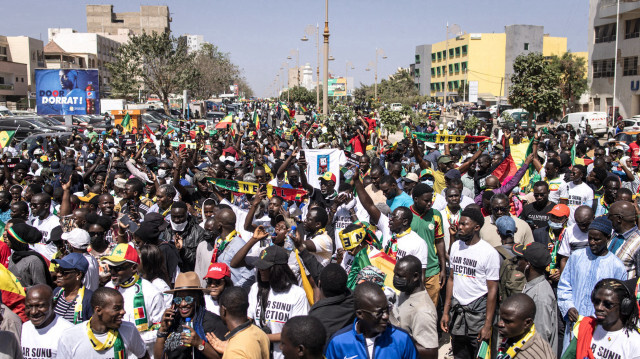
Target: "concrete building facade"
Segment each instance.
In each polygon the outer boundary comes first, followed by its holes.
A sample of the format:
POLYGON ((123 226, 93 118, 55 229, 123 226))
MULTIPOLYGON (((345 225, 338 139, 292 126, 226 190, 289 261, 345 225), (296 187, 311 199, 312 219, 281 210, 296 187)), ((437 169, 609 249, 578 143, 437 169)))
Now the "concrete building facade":
MULTIPOLYGON (((561 55, 567 51, 567 41, 565 37, 552 37, 544 33, 543 26, 523 25, 510 25, 505 27, 505 33, 466 33, 448 40, 429 45, 420 45, 430 47, 429 60, 429 67, 426 71, 414 64, 414 82, 418 87, 428 86, 427 91, 419 93, 442 99, 446 93, 448 99, 461 101, 469 98, 466 89, 470 81, 478 81, 478 98, 486 103, 504 102, 508 94, 509 78, 513 71, 513 63, 519 55, 534 52, 541 52, 544 56, 561 55), (459 89, 464 98, 458 95, 459 89), (416 77, 418 68, 420 77, 416 77)), ((416 52, 422 51, 418 45, 416 52)), ((420 61, 424 60, 422 55, 420 61)), ((416 62, 418 58, 416 53, 416 62)))
POLYGON ((617 112, 624 118, 640 114, 640 77, 638 73, 638 59, 640 55, 640 1, 636 0, 620 1, 619 21, 617 21, 617 2, 613 0, 590 0, 588 49, 589 53, 588 72, 588 82, 590 90, 589 99, 589 110, 606 112, 611 116, 617 117, 614 113, 614 82, 617 112), (616 36, 618 41, 616 49, 616 36))
POLYGON ((180 36, 179 41, 186 41, 187 51, 189 54, 197 52, 201 49, 206 42, 204 40, 204 36, 202 35, 196 35, 187 34, 180 36))
POLYGON ((431 45, 417 45, 415 51, 415 56, 414 63, 409 67, 414 77, 414 82, 421 96, 430 95, 431 76, 429 75, 431 70, 431 45))
MULTIPOLYGON (((84 66, 80 66, 99 70, 99 77, 101 90, 106 93, 110 92, 109 84, 111 79, 109 70, 107 69, 106 64, 115 61, 115 54, 121 43, 95 33, 80 33, 75 30, 68 28, 49 28, 49 42, 53 42, 68 55, 83 59, 84 66)), ((59 68, 53 61, 51 67, 49 67, 50 62, 47 62, 48 68, 59 68)))
POLYGON ((130 29, 134 35, 139 35, 145 32, 150 34, 154 31, 160 33, 170 31, 170 24, 172 20, 169 11, 168 6, 140 6, 140 12, 133 12, 113 13, 113 5, 86 5, 87 32, 92 33, 105 33, 111 35, 118 35, 118 29, 130 29))
MULTIPOLYGON (((0 105, 6 106, 15 109, 15 102, 22 100, 28 96, 28 79, 29 73, 27 64, 23 63, 17 62, 13 55, 8 37, 4 36, 0 36, 0 105), (14 104, 8 104, 10 102, 14 104)), ((17 55, 19 59, 21 55, 17 55)))
POLYGON ((43 43, 41 40, 32 38, 25 36, 8 36, 7 39, 13 62, 22 63, 27 65, 27 86, 29 91, 35 91, 35 68, 45 68, 43 43))

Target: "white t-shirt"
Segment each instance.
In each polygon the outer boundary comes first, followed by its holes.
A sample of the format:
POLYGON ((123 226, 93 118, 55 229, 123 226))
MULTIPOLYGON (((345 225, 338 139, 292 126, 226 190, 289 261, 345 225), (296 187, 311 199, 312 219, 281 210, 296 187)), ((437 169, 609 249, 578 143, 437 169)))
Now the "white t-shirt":
POLYGON ((53 359, 57 358, 58 348, 58 342, 61 335, 66 329, 73 327, 73 324, 61 317, 56 315, 54 320, 48 326, 39 329, 34 326, 31 321, 27 321, 22 326, 21 345, 24 359, 53 359))
POLYGON ((496 250, 488 243, 482 239, 477 243, 469 247, 465 242, 460 240, 456 241, 451 245, 450 260, 450 268, 453 274, 453 297, 457 299, 462 305, 466 305, 483 296, 488 293, 487 280, 499 281, 500 256, 496 250))
POLYGON ((42 241, 34 246, 36 251, 44 256, 49 260, 51 260, 53 256, 57 251, 55 244, 51 243, 46 244, 50 239, 50 235, 52 231, 55 227, 60 226, 60 220, 56 215, 51 214, 43 220, 41 220, 37 217, 33 219, 32 226, 37 228, 42 234, 42 241))
POLYGON ((218 301, 213 299, 211 295, 205 294, 204 299, 205 297, 205 302, 206 310, 215 314, 219 315, 219 305, 218 301))
POLYGON ((99 288, 99 265, 95 257, 88 253, 84 251, 83 255, 88 262, 89 266, 87 271, 85 274, 83 281, 83 285, 89 290, 94 291, 99 288))
MULTIPOLYGON (((432 207, 442 213, 447 205, 447 202, 445 197, 439 194, 435 194, 435 198, 432 207)), ((467 208, 466 207, 471 204, 474 204, 474 200, 466 196, 461 196, 460 201, 460 205, 461 209, 467 208)))
POLYGON ((158 277, 151 281, 152 285, 163 295, 164 303, 165 301, 165 307, 167 308, 171 307, 172 303, 173 295, 169 293, 165 293, 165 292, 170 290, 171 289, 167 283, 162 279, 158 277))
MULTIPOLYGON (((113 347, 107 350, 99 351, 94 350, 89 340, 87 329, 86 322, 82 322, 63 332, 58 345, 58 354, 59 358, 87 358, 95 359, 100 358, 111 359, 115 357, 113 347)), ((134 324, 127 322, 123 322, 120 327, 119 331, 123 341, 128 359, 142 358, 148 350, 134 324)), ((104 343, 107 337, 107 333, 102 334, 94 334, 97 339, 104 343)))
POLYGON ((398 261, 404 257, 410 255, 417 257, 420 261, 424 270, 427 266, 428 256, 428 248, 425 240, 420 237, 416 232, 412 231, 410 233, 401 237, 397 241, 397 246, 396 261, 398 261))
MULTIPOLYGON (((289 290, 285 292, 277 293, 272 290, 269 291, 268 302, 264 317, 266 322, 265 326, 269 328, 272 334, 276 334, 281 332, 284 325, 290 318, 297 316, 303 316, 308 314, 309 306, 305 292, 302 288, 296 285, 292 285, 289 290)), ((258 285, 254 282, 249 293, 249 300, 248 317, 253 318, 255 324, 260 326, 261 306, 258 301, 258 285)), ((274 359, 283 359, 284 357, 280 349, 280 343, 274 343, 273 355, 274 359)))
POLYGON ((609 358, 631 359, 640 358, 640 335, 636 330, 628 331, 623 329, 613 332, 609 332, 603 329, 601 325, 597 325, 591 342, 591 346, 595 359, 611 359, 609 358))
POLYGON ((566 184, 565 192, 568 199, 568 206, 570 209, 571 213, 568 221, 568 225, 571 225, 575 223, 574 215, 576 208, 582 205, 586 205, 591 206, 594 198, 594 193, 592 189, 584 182, 576 186, 572 181, 566 184))
POLYGON ((558 254, 567 257, 575 251, 575 250, 587 247, 588 245, 588 234, 584 232, 583 233, 575 223, 574 225, 568 226, 565 231, 561 242, 560 247, 558 250, 558 254))
POLYGON ((331 259, 332 255, 332 250, 333 242, 329 235, 325 232, 321 234, 310 237, 312 238, 307 237, 308 240, 310 240, 314 243, 316 251, 312 253, 320 263, 323 267, 324 266, 328 265, 331 259))

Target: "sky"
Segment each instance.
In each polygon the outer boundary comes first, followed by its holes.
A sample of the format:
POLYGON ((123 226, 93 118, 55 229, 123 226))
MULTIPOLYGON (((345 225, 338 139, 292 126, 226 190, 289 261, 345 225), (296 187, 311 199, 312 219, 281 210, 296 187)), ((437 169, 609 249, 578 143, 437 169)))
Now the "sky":
MULTIPOLYGON (((314 34, 308 42, 301 42, 306 26, 319 24, 322 34, 325 18, 325 2, 321 0, 176 0, 172 1, 96 0, 89 2, 74 0, 2 0, 3 20, 0 26, 0 34, 8 36, 24 35, 40 39, 47 43, 47 29, 51 27, 70 27, 82 32, 86 31, 85 4, 114 4, 114 12, 139 11, 139 5, 168 5, 173 20, 170 26, 174 36, 185 34, 202 34, 206 41, 218 46, 221 51, 229 53, 232 61, 240 67, 257 96, 264 97, 274 95, 276 76, 293 51, 289 66, 295 67, 295 50, 299 51, 301 64, 310 63, 315 77, 317 58, 314 34)), ((359 83, 370 84, 374 83, 374 73, 365 71, 366 67, 375 60, 376 48, 382 49, 387 58, 378 60, 378 81, 396 72, 399 67, 407 67, 413 62, 416 46, 445 40, 445 24, 458 24, 464 33, 502 33, 505 25, 523 24, 544 26, 544 32, 552 36, 567 37, 569 51, 587 51, 589 1, 580 0, 539 0, 535 2, 520 0, 468 0, 446 1, 420 0, 329 0, 330 54, 336 59, 329 64, 329 72, 338 76, 344 76, 347 62, 352 62, 354 69, 349 69, 348 76, 353 77, 357 87, 359 83)), ((323 40, 321 34, 320 42, 322 63, 323 40)))

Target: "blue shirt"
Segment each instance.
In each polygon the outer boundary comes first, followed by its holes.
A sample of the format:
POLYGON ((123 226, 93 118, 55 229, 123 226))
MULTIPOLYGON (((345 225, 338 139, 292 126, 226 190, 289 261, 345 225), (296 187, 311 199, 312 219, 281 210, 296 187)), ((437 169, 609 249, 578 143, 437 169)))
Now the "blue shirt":
MULTIPOLYGON (((397 358, 401 359, 418 358, 418 353, 410 335, 403 330, 389 323, 384 331, 375 339, 373 353, 373 358, 397 358)), ((353 324, 342 329, 333 336, 327 346, 325 353, 325 358, 369 358, 366 341, 364 335, 356 333, 356 325, 358 320, 356 319, 353 324)))
POLYGON ((390 207, 391 211, 392 211, 401 206, 410 207, 414 203, 411 197, 407 193, 403 192, 399 195, 397 195, 392 199, 386 201, 387 205, 390 207))

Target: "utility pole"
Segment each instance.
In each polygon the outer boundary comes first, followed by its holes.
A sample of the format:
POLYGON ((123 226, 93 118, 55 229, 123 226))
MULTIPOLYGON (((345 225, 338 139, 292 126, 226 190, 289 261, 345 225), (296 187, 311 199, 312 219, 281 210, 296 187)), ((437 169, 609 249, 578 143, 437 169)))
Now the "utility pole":
POLYGON ((446 24, 446 33, 445 42, 446 46, 445 55, 445 78, 444 95, 443 104, 446 109, 447 101, 448 81, 448 36, 449 32, 448 27, 449 29, 448 22, 446 24))
POLYGON ((618 61, 617 63, 618 57, 618 41, 620 37, 619 27, 620 11, 620 0, 617 0, 616 24, 616 35, 614 61, 614 77, 613 88, 612 111, 612 127, 615 123, 616 117, 616 95, 617 75, 618 61))
POLYGON ((328 115, 328 77, 329 39, 330 33, 329 33, 328 10, 328 0, 325 0, 325 24, 323 36, 324 38, 324 52, 323 85, 323 115, 328 115))

